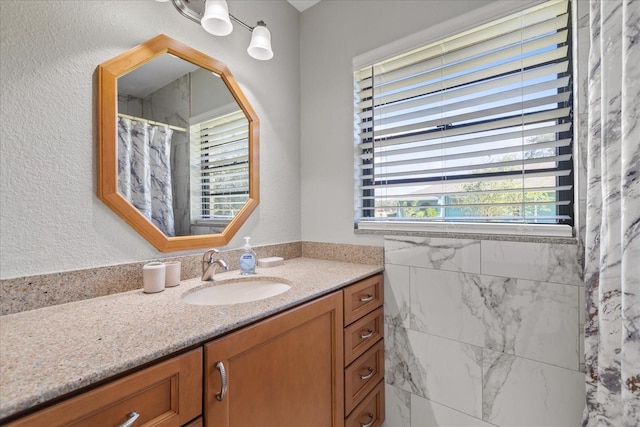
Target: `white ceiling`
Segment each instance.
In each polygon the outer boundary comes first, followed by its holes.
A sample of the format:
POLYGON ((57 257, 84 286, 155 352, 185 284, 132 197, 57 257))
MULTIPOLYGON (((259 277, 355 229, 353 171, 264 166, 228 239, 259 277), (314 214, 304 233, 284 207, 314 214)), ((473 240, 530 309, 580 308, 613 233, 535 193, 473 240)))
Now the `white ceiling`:
POLYGON ((288 0, 288 2, 301 12, 302 12, 307 9, 319 2, 321 0, 288 0))

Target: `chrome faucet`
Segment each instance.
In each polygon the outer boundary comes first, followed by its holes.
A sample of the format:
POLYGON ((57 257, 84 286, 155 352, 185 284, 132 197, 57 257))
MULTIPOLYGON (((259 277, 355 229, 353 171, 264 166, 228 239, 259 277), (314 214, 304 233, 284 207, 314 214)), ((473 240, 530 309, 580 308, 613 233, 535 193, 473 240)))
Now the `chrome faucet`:
POLYGON ((215 248, 206 251, 203 256, 202 265, 202 274, 201 281, 213 281, 216 268, 219 266, 223 268, 225 272, 229 270, 227 263, 222 259, 215 259, 215 255, 220 252, 215 248))

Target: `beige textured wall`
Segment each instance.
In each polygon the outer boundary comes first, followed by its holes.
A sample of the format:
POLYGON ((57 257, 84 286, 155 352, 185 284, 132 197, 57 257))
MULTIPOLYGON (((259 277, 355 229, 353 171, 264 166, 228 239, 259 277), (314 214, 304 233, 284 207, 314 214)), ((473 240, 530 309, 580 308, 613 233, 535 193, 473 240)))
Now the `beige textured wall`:
POLYGON ((246 54, 250 33, 237 25, 231 35, 221 38, 211 36, 194 23, 179 15, 171 4, 152 1, 1 0, 0 8, 0 279, 141 261, 163 256, 96 198, 96 162, 94 72, 98 64, 162 32, 224 62, 230 68, 261 120, 261 204, 228 247, 241 247, 243 235, 251 235, 256 245, 300 240, 300 150, 299 41, 299 12, 285 1, 229 1, 231 13, 251 24, 263 18, 271 30, 275 57, 271 62, 258 62, 246 54))

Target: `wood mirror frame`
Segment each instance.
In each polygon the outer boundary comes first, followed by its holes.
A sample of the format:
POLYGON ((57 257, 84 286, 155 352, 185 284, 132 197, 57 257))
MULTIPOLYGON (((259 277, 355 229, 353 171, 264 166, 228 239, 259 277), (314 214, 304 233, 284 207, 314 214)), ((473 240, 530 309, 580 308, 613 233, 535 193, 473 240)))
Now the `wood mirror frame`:
POLYGON ((162 252, 169 252, 227 245, 259 203, 259 122, 258 117, 225 64, 164 35, 159 35, 154 38, 101 64, 97 68, 98 97, 97 108, 98 140, 98 197, 142 236, 162 252), (159 56, 168 53, 219 75, 248 119, 249 129, 249 199, 221 233, 215 234, 168 237, 124 197, 118 191, 117 122, 117 82, 118 78, 159 56))

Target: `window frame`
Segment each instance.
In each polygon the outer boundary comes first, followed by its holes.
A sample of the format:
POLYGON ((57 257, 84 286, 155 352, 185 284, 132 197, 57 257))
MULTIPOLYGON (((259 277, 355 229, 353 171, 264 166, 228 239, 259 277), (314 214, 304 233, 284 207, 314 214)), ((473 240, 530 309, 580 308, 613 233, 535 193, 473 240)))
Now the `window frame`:
MULTIPOLYGON (((425 232, 429 234, 481 234, 512 236, 516 235, 567 238, 573 237, 578 214, 576 173, 578 160, 577 147, 576 114, 572 113, 570 119, 574 130, 572 145, 559 152, 564 154, 569 150, 571 157, 570 175, 558 180, 558 186, 570 181, 572 188, 569 206, 558 206, 558 213, 565 213, 567 208, 571 210, 571 224, 512 223, 506 222, 464 222, 438 221, 428 222, 395 220, 391 221, 378 220, 366 222, 358 207, 363 190, 358 188, 361 184, 359 177, 355 177, 354 196, 354 228, 356 232, 389 233, 420 233, 425 232)), ((452 19, 407 37, 358 56, 353 59, 353 72, 357 70, 466 31, 500 19, 546 2, 547 0, 501 2, 485 6, 464 15, 452 19)), ((573 62, 576 55, 577 45, 575 38, 575 1, 569 0, 570 15, 568 40, 571 51, 569 55, 569 72, 573 93, 570 103, 575 113, 578 93, 576 85, 576 70, 573 62)), ((359 157, 360 152, 357 146, 360 141, 359 132, 354 130, 354 166, 358 171, 362 163, 359 157)), ((358 100, 357 87, 354 87, 354 100, 358 100)), ((364 206, 366 202, 376 203, 372 201, 361 201, 364 206)))

